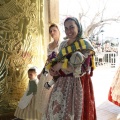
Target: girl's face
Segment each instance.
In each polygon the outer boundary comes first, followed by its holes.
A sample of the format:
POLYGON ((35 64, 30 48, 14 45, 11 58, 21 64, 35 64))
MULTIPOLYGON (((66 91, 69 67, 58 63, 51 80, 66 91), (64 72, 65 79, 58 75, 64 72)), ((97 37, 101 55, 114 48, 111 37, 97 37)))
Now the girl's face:
POLYGON ((37 75, 36 72, 33 71, 29 71, 28 73, 28 77, 31 81, 32 80, 36 79, 37 75))
POLYGON ((57 27, 51 27, 49 32, 51 36, 53 39, 57 39, 58 41, 60 34, 60 33, 57 27))
POLYGON ((67 36, 69 40, 75 40, 77 36, 78 32, 78 28, 74 21, 73 20, 69 20, 64 23, 66 36, 67 36))

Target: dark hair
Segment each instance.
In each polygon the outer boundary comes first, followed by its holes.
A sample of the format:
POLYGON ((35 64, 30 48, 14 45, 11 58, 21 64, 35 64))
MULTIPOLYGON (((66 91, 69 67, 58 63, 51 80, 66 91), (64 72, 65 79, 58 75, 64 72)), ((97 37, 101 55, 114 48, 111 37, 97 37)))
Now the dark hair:
POLYGON ((65 26, 65 22, 69 20, 70 20, 74 21, 78 28, 78 37, 77 35, 78 39, 82 37, 82 31, 83 33, 82 28, 81 22, 80 24, 78 20, 78 19, 74 17, 69 17, 65 19, 64 24, 65 26))
POLYGON ((58 26, 54 23, 52 23, 49 27, 49 32, 50 34, 50 29, 53 27, 55 27, 59 30, 58 26))
POLYGON ((31 68, 27 71, 30 72, 36 72, 36 69, 32 68, 31 68))

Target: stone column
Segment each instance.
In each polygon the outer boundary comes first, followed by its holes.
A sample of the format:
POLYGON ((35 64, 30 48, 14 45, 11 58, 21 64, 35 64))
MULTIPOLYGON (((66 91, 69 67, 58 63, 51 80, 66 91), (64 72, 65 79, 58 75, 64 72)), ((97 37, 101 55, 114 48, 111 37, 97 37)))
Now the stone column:
POLYGON ((49 0, 49 24, 54 23, 59 23, 59 0, 49 0))
MULTIPOLYGON (((47 48, 48 44, 51 40, 51 38, 49 34, 49 27, 51 23, 54 23, 59 24, 59 0, 48 0, 44 2, 44 17, 45 19, 44 20, 46 24, 44 26, 45 30, 44 28, 44 43, 43 44, 44 48, 47 48)), ((46 61, 47 58, 46 54, 47 56, 47 49, 44 49, 44 54, 45 54, 44 58, 46 61)))

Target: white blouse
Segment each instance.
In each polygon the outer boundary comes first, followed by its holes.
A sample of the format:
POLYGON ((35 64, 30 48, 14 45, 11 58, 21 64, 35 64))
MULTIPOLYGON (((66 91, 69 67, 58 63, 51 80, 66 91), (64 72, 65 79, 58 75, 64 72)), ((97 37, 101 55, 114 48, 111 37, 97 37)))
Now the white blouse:
POLYGON ((47 54, 49 57, 50 53, 51 55, 53 51, 54 52, 58 53, 58 47, 54 48, 56 49, 51 50, 49 47, 49 46, 48 44, 47 50, 47 54))

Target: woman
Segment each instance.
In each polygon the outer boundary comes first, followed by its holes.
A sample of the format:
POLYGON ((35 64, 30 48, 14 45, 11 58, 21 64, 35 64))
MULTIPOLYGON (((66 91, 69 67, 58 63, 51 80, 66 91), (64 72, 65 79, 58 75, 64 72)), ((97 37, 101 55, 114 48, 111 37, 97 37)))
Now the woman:
MULTIPOLYGON (((40 81, 38 85, 37 95, 36 102, 36 108, 40 114, 41 114, 43 113, 45 108, 46 108, 46 103, 48 102, 48 98, 51 90, 49 90, 49 91, 44 88, 45 81, 46 82, 47 82, 52 79, 52 75, 51 77, 48 73, 48 70, 47 72, 44 68, 42 72, 41 73, 41 74, 38 75, 38 77, 40 81), (47 74, 49 75, 46 75, 47 74)), ((56 55, 58 52, 58 48, 60 41, 60 31, 58 25, 53 23, 53 25, 52 23, 49 27, 49 33, 52 38, 52 42, 49 43, 47 50, 48 58, 46 62, 46 63, 51 59, 56 56, 56 55)), ((41 115, 39 117, 40 117, 39 120, 40 118, 41 120, 41 115)))
POLYGON ((49 43, 47 50, 48 54, 48 58, 51 53, 52 55, 52 52, 56 52, 57 54, 58 50, 58 46, 60 42, 60 31, 57 25, 55 24, 51 24, 49 28, 49 33, 53 40, 53 41, 49 43))
POLYGON ((42 120, 96 120, 96 114, 95 107, 93 89, 90 74, 92 74, 94 66, 93 67, 94 62, 92 58, 93 58, 94 51, 93 48, 89 42, 83 39, 81 39, 82 35, 82 28, 77 19, 73 17, 70 17, 65 20, 64 24, 66 36, 67 40, 63 41, 60 45, 59 50, 59 52, 56 59, 54 59, 48 64, 46 66, 49 70, 49 71, 52 76, 56 76, 57 79, 54 85, 50 95, 46 111, 43 117, 42 116, 42 120), (79 51, 83 53, 86 58, 83 64, 73 68, 74 64, 70 63, 71 56, 77 51, 79 51), (80 75, 76 77, 74 73, 78 67, 82 70, 81 71, 80 75), (91 72, 89 74, 89 72, 90 67, 91 68, 91 72))
POLYGON ((115 67, 116 73, 115 74, 111 85, 110 88, 108 95, 108 100, 118 106, 120 106, 120 48, 119 46, 118 53, 118 57, 116 63, 116 69, 115 67))

